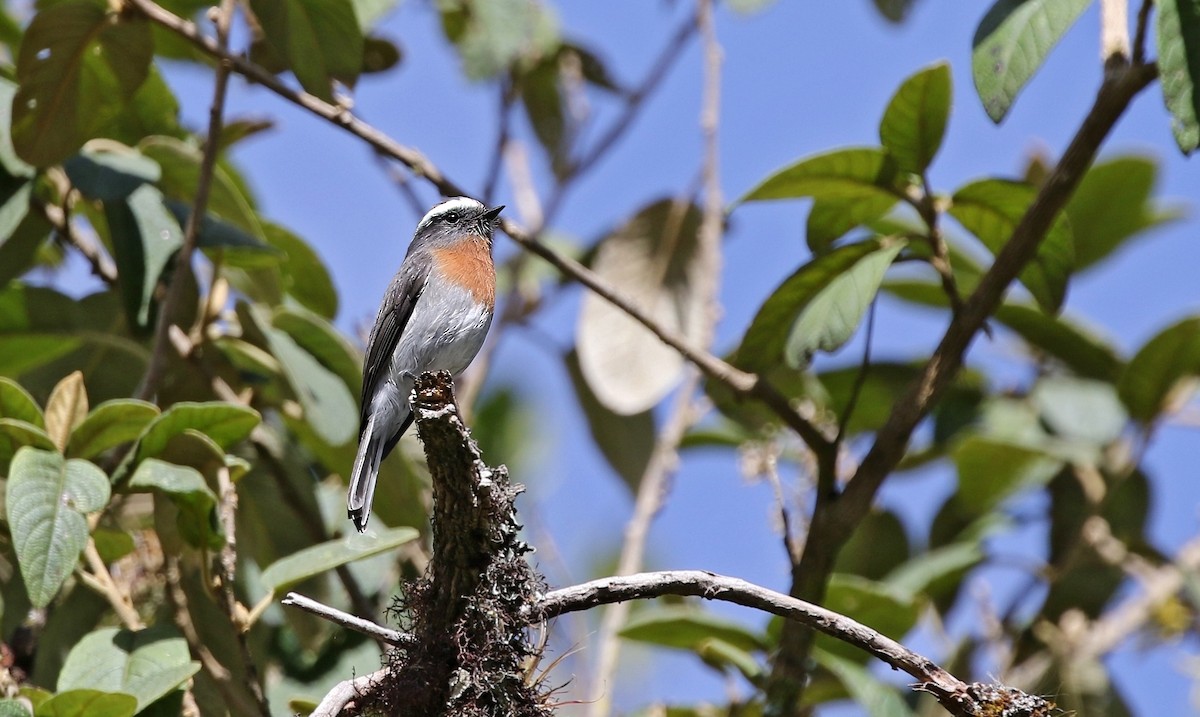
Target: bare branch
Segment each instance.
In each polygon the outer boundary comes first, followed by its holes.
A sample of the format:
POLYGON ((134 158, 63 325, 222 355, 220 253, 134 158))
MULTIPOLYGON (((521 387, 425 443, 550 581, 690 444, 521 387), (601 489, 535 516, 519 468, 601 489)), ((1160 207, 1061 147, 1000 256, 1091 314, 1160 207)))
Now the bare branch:
POLYGON ((349 712, 344 711, 351 702, 379 684, 387 675, 387 667, 373 673, 342 682, 329 691, 309 717, 344 717, 348 714, 359 714, 356 710, 349 712))
POLYGON ((289 592, 281 602, 281 605, 295 607, 315 615, 320 618, 398 647, 404 647, 412 644, 414 640, 411 634, 401 632, 344 612, 294 592, 289 592))

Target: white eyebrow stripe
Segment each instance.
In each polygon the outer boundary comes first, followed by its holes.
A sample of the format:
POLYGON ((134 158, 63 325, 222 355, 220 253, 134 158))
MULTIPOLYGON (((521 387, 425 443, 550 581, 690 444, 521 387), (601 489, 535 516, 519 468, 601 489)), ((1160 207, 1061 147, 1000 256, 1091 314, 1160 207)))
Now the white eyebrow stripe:
POLYGON ((432 221, 436 217, 454 210, 463 211, 480 210, 485 209, 483 204, 474 199, 466 197, 455 197, 446 200, 435 206, 427 212, 419 223, 417 227, 418 232, 432 221))

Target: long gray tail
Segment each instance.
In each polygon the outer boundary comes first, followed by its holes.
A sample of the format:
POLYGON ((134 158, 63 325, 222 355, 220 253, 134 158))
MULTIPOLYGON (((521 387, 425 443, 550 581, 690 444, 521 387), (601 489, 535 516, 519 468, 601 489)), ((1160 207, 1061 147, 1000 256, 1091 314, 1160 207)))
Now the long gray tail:
POLYGON ((385 452, 385 447, 391 437, 383 435, 382 426, 377 426, 378 414, 372 414, 360 440, 356 457, 352 471, 347 500, 348 517, 352 520, 360 533, 365 532, 370 514, 379 467, 385 452))

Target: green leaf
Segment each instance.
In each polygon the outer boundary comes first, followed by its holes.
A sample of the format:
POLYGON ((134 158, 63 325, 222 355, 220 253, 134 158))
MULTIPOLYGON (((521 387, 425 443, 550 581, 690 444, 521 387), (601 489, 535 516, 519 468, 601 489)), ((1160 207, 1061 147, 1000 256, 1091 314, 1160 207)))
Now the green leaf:
POLYGON ((808 214, 806 224, 806 237, 807 245, 814 255, 827 252, 835 241, 842 237, 854 228, 882 217, 894 207, 898 200, 893 194, 879 194, 848 201, 820 199, 814 200, 808 214))
POLYGON ((150 185, 143 185, 135 190, 123 201, 111 201, 104 204, 105 213, 110 231, 126 314, 130 325, 141 331, 147 331, 154 321, 155 291, 164 270, 175 253, 183 244, 183 230, 164 204, 164 197, 158 189, 150 185))
POLYGON ((921 70, 904 81, 889 103, 882 118, 879 130, 881 143, 890 152, 902 171, 923 174, 939 150, 943 139, 951 105, 952 89, 950 66, 945 62, 940 62, 921 70))
POLYGON ((364 38, 364 48, 361 69, 361 74, 368 74, 384 72, 396 66, 401 62, 403 55, 399 46, 394 42, 382 37, 369 35, 364 38))
POLYGON ((464 72, 469 79, 477 81, 493 77, 507 70, 523 58, 544 56, 553 52, 560 43, 557 19, 545 5, 524 0, 440 0, 438 7, 442 14, 442 25, 447 37, 459 50, 464 72))
POLYGON ((825 650, 815 649, 813 655, 814 660, 822 667, 834 675, 847 691, 853 701, 871 717, 912 717, 914 712, 905 702, 895 687, 885 684, 860 664, 825 650))
POLYGON ((135 632, 116 628, 102 628, 87 635, 69 652, 56 684, 60 691, 90 689, 133 695, 139 712, 183 684, 200 670, 200 663, 191 660, 187 641, 171 627, 155 626, 135 632))
POLYGON ((323 366, 338 376, 355 397, 361 393, 362 378, 361 357, 345 336, 323 318, 303 309, 292 307, 279 307, 272 316, 272 325, 287 334, 303 349, 312 355, 323 366))
POLYGON ((169 496, 180 510, 177 525, 180 535, 192 546, 216 550, 221 548, 225 542, 216 513, 217 497, 198 470, 192 467, 168 462, 154 458, 147 458, 139 463, 127 486, 131 492, 156 491, 169 496))
POLYGON ((1117 394, 1116 387, 1108 382, 1090 380, 1069 376, 1051 376, 1042 377, 1034 387, 1031 397, 1043 421, 1056 435, 1089 443, 1099 447, 1105 446, 1120 437, 1128 422, 1128 416, 1117 394))
POLYGON ((49 166, 65 160, 120 112, 123 104, 132 98, 147 77, 153 52, 153 44, 148 21, 134 13, 112 15, 101 5, 80 0, 52 5, 38 12, 26 30, 17 61, 17 80, 20 87, 13 101, 13 143, 20 157, 34 166, 49 166))
POLYGON ((410 527, 399 527, 380 531, 376 534, 352 534, 307 548, 274 562, 262 572, 261 581, 269 590, 275 592, 306 579, 346 564, 392 550, 419 537, 418 531, 410 527))
POLYGON ((1175 392, 1183 379, 1200 375, 1200 318, 1189 318, 1168 327, 1149 340, 1128 363, 1118 383, 1118 393, 1133 419, 1147 424, 1155 421, 1163 410, 1176 399, 1175 392))
POLYGON ((898 199, 903 197, 897 165, 885 149, 879 148, 849 148, 836 150, 803 159, 774 173, 756 187, 739 199, 736 203, 763 200, 802 198, 809 197, 820 200, 856 201, 877 198, 880 202, 886 197, 898 199))
POLYGON ((25 177, 13 177, 0 169, 0 245, 6 244, 29 214, 30 200, 34 183, 25 177))
POLYGON ((926 592, 949 577, 960 576, 966 571, 982 562, 984 558, 983 548, 979 542, 957 542, 945 546, 934 548, 898 565, 881 580, 893 589, 905 594, 916 596, 926 592))
POLYGON ((261 420, 260 415, 252 409, 241 405, 219 402, 181 402, 173 405, 153 421, 142 433, 136 453, 137 460, 160 455, 171 439, 187 430, 194 430, 208 437, 223 449, 228 449, 248 436, 261 420))
POLYGON ((18 90, 18 85, 7 77, 0 77, 0 168, 11 177, 34 177, 35 169, 17 156, 16 152, 13 146, 11 129, 13 100, 18 90))
POLYGON ((364 37, 355 13, 355 5, 349 0, 251 0, 250 5, 276 55, 284 59, 304 89, 328 102, 333 102, 332 85, 334 79, 352 86, 363 66, 364 37))
POLYGON ((546 152, 555 175, 560 178, 565 177, 570 168, 571 127, 564 97, 560 89, 560 52, 544 58, 533 67, 515 74, 514 83, 519 90, 523 108, 539 143, 546 152))
POLYGON ((1123 362, 1111 345, 1062 316, 1049 316, 1036 308, 1016 302, 1007 302, 997 310, 995 317, 999 322, 1016 333, 1029 344, 1056 358, 1081 377, 1111 382, 1116 380, 1123 368, 1123 362))
POLYGON ((17 376, 32 368, 44 365, 72 351, 83 342, 83 337, 76 330, 76 320, 79 312, 75 301, 52 289, 14 283, 0 289, 0 338, 5 350, 0 353, 0 375, 17 376))
POLYGON ((736 362, 743 368, 757 372, 786 360, 789 366, 800 367, 815 350, 833 351, 849 339, 876 293, 884 273, 905 242, 892 239, 873 239, 838 248, 805 264, 776 288, 760 308, 737 351, 736 362))
POLYGON ((306 422, 326 442, 335 446, 346 444, 356 438, 359 413, 356 400, 346 383, 287 333, 272 326, 269 316, 262 307, 251 305, 249 313, 255 325, 265 338, 270 352, 278 360, 295 396, 303 408, 306 422))
MULTIPOLYGON (((186 136, 186 131, 179 123, 179 103, 156 66, 152 64, 146 80, 129 101, 122 106, 119 113, 101 129, 100 136, 111 138, 131 146, 150 136, 165 135, 176 137, 186 136)), ((158 38, 169 37, 173 39, 178 37, 156 26, 158 38)), ((156 46, 157 54, 163 55, 161 46, 156 46)), ((199 52, 188 44, 189 51, 199 52)))
MULTIPOLYGON (((913 598, 885 584, 850 575, 835 573, 830 579, 823 606, 853 619, 889 637, 899 640, 916 624, 920 610, 913 598)), ((823 634, 817 636, 816 644, 826 651, 861 664, 869 656, 855 647, 823 634)))
POLYGON ((137 701, 135 697, 127 694, 107 692, 89 689, 79 689, 61 692, 42 703, 37 710, 36 717, 132 717, 137 711, 137 701))
POLYGON ((45 607, 55 596, 75 565, 89 535, 86 514, 103 509, 110 496, 108 477, 92 463, 78 459, 65 460, 59 453, 24 446, 18 451, 11 464, 6 491, 7 518, 22 575, 31 603, 38 608, 45 607))
POLYGON ((1092 166, 1084 176, 1067 205, 1066 211, 1075 240, 1075 271, 1094 265, 1106 258, 1132 238, 1160 225, 1178 220, 1184 212, 1178 208, 1156 206, 1151 200, 1157 183, 1158 165, 1151 157, 1126 156, 1107 159, 1092 166))
POLYGON ((582 374, 575 351, 571 351, 564 358, 576 397, 586 419, 590 435, 609 464, 628 487, 635 491, 643 476, 656 443, 656 427, 652 411, 648 410, 629 415, 622 415, 610 410, 601 403, 592 392, 582 374))
POLYGON ((45 426, 42 410, 30 394, 16 382, 8 378, 0 377, 0 418, 10 418, 25 421, 41 428, 45 426))
POLYGON ((10 462, 20 448, 24 446, 32 446, 40 449, 57 452, 57 448, 50 436, 43 428, 19 419, 7 418, 0 418, 0 473, 7 473, 10 462))
POLYGON ((704 641, 715 637, 742 650, 766 650, 766 644, 762 635, 740 624, 698 609, 680 606, 645 610, 632 617, 620 631, 622 638, 673 648, 693 650, 704 641))
POLYGON ((131 148, 114 146, 113 142, 106 142, 103 149, 85 147, 76 155, 67 159, 63 166, 73 186, 86 197, 104 202, 123 200, 144 184, 158 182, 162 172, 156 163, 131 148))
MULTIPOLYGON (((137 147, 142 153, 159 164, 162 174, 158 185, 166 196, 190 207, 195 197, 200 170, 202 155, 198 148, 173 137, 153 136, 145 139, 137 147)), ((212 175, 207 212, 236 225, 259 241, 264 240, 263 230, 250 196, 227 165, 219 161, 212 175)))
POLYGON ((1187 155, 1200 146, 1200 92, 1196 91, 1200 79, 1200 9, 1194 0, 1159 0, 1156 4, 1157 15, 1156 38, 1161 84, 1166 105, 1172 116, 1172 129, 1179 148, 1187 155))
MULTIPOLYGON (((276 265, 283 257, 282 252, 255 235, 230 222, 206 213, 201 220, 197 231, 196 246, 205 250, 219 250, 226 265, 243 268, 250 268, 276 265)), ((190 219, 191 205, 174 199, 167 199, 164 204, 181 227, 186 227, 190 219)))
POLYGON ((1016 96, 1041 65, 1051 50, 1087 7, 1092 0, 998 0, 983 18, 973 38, 972 69, 975 86, 987 113, 994 122, 1000 122, 1008 112, 1016 96))
POLYGON ((1062 467, 1063 460, 1044 451, 1019 443, 979 436, 969 436, 956 446, 952 456, 958 473, 958 496, 961 506, 974 516, 980 516, 992 510, 1007 498, 1026 489, 1046 484, 1062 467))
POLYGON ((137 439, 147 425, 159 415, 159 410, 154 404, 134 399, 113 399, 97 406, 71 434, 67 453, 73 457, 92 458, 111 448, 137 439))
POLYGON ((0 717, 33 717, 31 713, 24 702, 14 699, 0 699, 0 717))
MULTIPOLYGON (((1026 211, 1036 196, 1036 190, 1030 185, 996 179, 985 179, 969 183, 955 192, 949 213, 965 228, 977 237, 994 254, 998 254, 1011 237, 1026 211)), ((1057 313, 1065 299, 1068 280, 1074 264, 1074 239, 1064 216, 1060 215, 1054 221, 1033 260, 1021 271, 1019 278, 1046 313, 1057 313)))
POLYGON ((284 288, 290 296, 306 308, 328 319, 335 318, 338 308, 338 296, 329 273, 320 257, 310 245, 298 236, 281 226, 265 222, 263 229, 267 242, 283 253, 282 267, 284 288))
POLYGON ((762 664, 748 651, 731 644, 719 638, 711 637, 703 640, 693 648, 699 658, 710 666, 723 672, 730 667, 734 668, 753 684, 757 684, 762 677, 764 670, 762 664))
POLYGON ((855 575, 878 581, 893 567, 908 560, 910 553, 909 541, 903 523, 895 512, 873 508, 860 522, 845 545, 839 553, 834 568, 835 572, 855 575))
POLYGON ((51 225, 39 214, 26 213, 23 219, 6 239, 0 239, 0 288, 14 279, 22 275, 38 262, 38 253, 50 235, 51 225))

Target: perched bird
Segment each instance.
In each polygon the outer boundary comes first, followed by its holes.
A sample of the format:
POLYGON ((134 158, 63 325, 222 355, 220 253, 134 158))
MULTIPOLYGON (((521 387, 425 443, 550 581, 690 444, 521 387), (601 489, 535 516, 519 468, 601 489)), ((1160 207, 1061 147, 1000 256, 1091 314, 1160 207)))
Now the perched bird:
POLYGON ((347 498, 348 515, 359 532, 365 532, 380 464, 414 420, 409 398, 416 379, 422 372, 445 370, 457 375, 467 367, 480 350, 493 317, 496 278, 491 252, 492 235, 502 206, 490 208, 471 198, 455 197, 436 205, 421 219, 402 265, 387 289, 368 340, 363 375, 359 441, 347 498))

